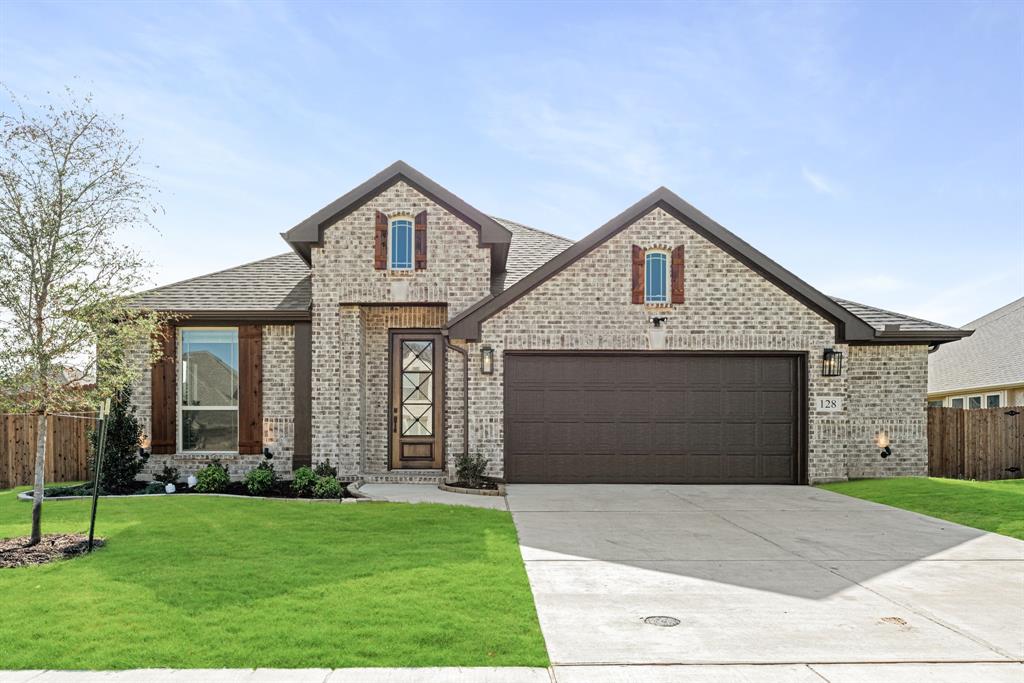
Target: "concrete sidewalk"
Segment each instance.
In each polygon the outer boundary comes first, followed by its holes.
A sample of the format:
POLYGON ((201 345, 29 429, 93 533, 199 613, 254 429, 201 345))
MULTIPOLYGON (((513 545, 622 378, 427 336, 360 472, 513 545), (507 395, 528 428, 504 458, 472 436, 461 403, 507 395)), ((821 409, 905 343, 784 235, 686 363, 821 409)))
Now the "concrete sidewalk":
POLYGON ((556 666, 551 669, 521 668, 326 669, 188 670, 154 669, 111 672, 36 671, 0 672, 0 683, 162 683, 186 681, 209 683, 875 683, 882 681, 889 683, 1018 683, 1024 679, 1024 665, 1017 663, 904 663, 900 664, 821 664, 731 665, 609 666, 556 666))

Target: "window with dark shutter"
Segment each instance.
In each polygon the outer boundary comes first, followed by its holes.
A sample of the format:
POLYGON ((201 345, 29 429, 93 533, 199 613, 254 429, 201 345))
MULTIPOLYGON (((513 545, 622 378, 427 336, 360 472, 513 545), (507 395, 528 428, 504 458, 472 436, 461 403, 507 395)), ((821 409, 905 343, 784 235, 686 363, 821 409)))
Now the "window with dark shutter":
POLYGON ((415 216, 415 270, 424 270, 427 266, 427 212, 423 211, 415 216))
POLYGON ((387 268, 388 242, 388 217, 380 211, 376 211, 375 222, 374 261, 374 268, 378 270, 383 270, 387 268))
POLYGON ((636 245, 632 245, 632 303, 637 304, 644 304, 645 250, 636 245))
POLYGON ((680 304, 684 303, 685 295, 684 263, 684 245, 679 245, 672 250, 671 259, 671 303, 676 304, 680 304))
POLYGON ((176 417, 177 413, 176 382, 176 330, 172 327, 164 327, 159 331, 161 351, 160 357, 151 367, 151 418, 150 439, 151 453, 155 455, 167 455, 176 453, 176 417))

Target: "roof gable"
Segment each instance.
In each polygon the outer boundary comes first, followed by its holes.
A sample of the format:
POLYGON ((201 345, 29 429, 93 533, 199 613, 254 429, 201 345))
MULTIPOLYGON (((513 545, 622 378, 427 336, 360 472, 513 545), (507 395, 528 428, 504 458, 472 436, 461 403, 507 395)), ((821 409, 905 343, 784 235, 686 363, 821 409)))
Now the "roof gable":
POLYGON ((1020 352, 1024 337, 1024 296, 966 325, 975 330, 972 336, 958 343, 941 348, 929 357, 929 373, 928 390, 930 394, 1017 384, 1024 384, 1024 357, 1020 352))
POLYGON ((881 332, 838 302, 820 292, 666 188, 660 187, 580 241, 574 244, 505 290, 477 304, 448 322, 449 333, 453 338, 478 339, 482 322, 589 253, 616 234, 657 208, 662 209, 771 282, 835 324, 837 340, 847 342, 872 342, 884 335, 890 340, 913 339, 921 343, 928 341, 946 341, 964 336, 965 332, 952 329, 930 333, 934 340, 893 331, 881 332))
POLYGON ((379 193, 402 180, 476 229, 479 235, 479 245, 492 247, 492 272, 501 272, 505 270, 511 232, 497 221, 464 201, 404 162, 399 160, 347 193, 322 208, 286 232, 281 235, 307 264, 311 264, 311 246, 322 245, 325 229, 364 204, 379 193))

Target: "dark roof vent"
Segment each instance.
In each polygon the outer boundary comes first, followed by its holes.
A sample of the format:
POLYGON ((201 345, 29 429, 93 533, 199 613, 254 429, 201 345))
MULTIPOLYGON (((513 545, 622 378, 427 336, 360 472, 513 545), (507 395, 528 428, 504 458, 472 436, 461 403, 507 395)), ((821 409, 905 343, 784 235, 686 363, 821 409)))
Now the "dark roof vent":
POLYGON ((901 324, 885 324, 884 329, 885 332, 899 332, 901 329, 901 324))

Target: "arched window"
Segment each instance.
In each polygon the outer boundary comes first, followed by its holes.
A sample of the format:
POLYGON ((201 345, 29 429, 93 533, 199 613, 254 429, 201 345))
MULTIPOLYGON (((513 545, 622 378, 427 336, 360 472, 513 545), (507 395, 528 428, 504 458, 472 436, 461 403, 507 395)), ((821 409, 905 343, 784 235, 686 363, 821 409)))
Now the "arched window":
POLYGON ((647 251, 645 259, 645 303, 654 304, 668 303, 668 254, 661 251, 647 251))
POLYGON ((400 218, 390 221, 390 254, 389 261, 391 270, 412 270, 414 266, 413 258, 414 250, 414 236, 412 220, 405 218, 400 218))

